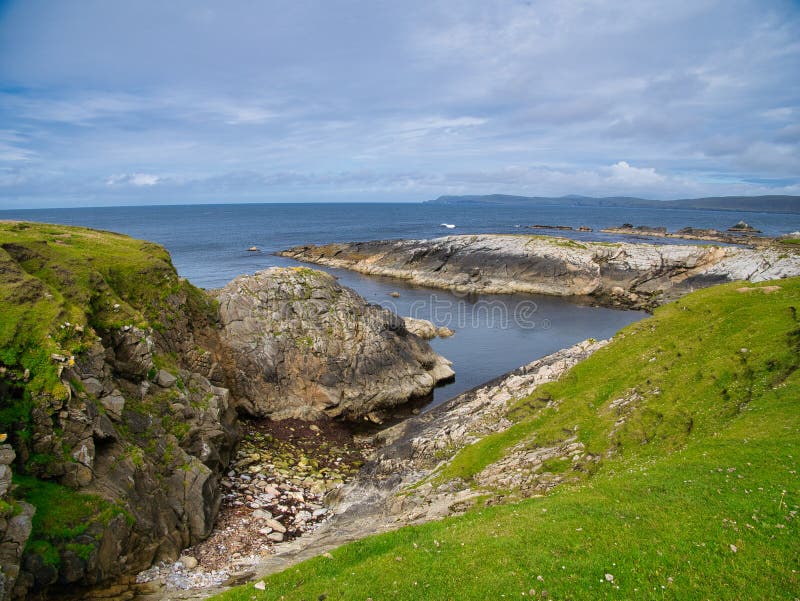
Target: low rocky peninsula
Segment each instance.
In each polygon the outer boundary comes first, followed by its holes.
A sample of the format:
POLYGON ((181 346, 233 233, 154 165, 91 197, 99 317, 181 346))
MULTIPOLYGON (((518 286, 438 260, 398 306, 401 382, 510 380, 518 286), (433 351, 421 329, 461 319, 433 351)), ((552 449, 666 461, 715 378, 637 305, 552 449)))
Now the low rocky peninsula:
POLYGON ((673 232, 668 231, 666 227, 626 224, 617 227, 605 228, 599 231, 605 233, 626 236, 632 236, 648 238, 658 238, 692 240, 729 244, 753 246, 767 246, 776 244, 776 238, 765 236, 745 222, 741 221, 724 231, 717 230, 712 228, 703 228, 685 227, 673 232))
POLYGON ((770 248, 754 249, 728 246, 666 245, 575 241, 571 239, 530 235, 504 235, 484 234, 451 236, 427 240, 390 240, 301 246, 283 251, 280 255, 311 263, 347 269, 366 274, 401 278, 417 285, 481 294, 526 293, 589 298, 597 303, 610 306, 650 309, 697 289, 736 280, 762 281, 800 274, 800 255, 786 249, 770 248))

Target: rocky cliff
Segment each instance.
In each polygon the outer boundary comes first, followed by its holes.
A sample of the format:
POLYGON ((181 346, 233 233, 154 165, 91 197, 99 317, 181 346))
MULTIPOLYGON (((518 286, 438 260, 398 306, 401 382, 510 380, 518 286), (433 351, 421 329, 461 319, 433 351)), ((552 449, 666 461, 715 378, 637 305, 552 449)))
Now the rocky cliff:
POLYGON ((454 377, 449 363, 434 352, 422 339, 408 331, 402 318, 378 306, 369 304, 353 291, 340 285, 329 274, 305 268, 290 269, 272 268, 253 275, 239 277, 216 293, 225 341, 231 350, 226 368, 231 374, 230 382, 240 407, 252 415, 312 419, 326 416, 358 419, 429 394, 437 383, 454 377))
POLYGON ((0 547, 6 584, 2 599, 43 590, 63 591, 91 585, 147 567, 153 560, 176 556, 182 548, 210 534, 220 499, 218 477, 228 461, 236 440, 235 413, 213 357, 213 348, 219 345, 215 306, 203 293, 178 277, 166 252, 158 246, 117 235, 78 228, 2 222, 0 232, 0 430, 12 447, 2 458, 12 458, 0 471, 13 467, 15 475, 1 526, 6 526, 0 547))
POLYGON ((783 250, 689 245, 664 245, 588 242, 530 235, 488 235, 451 236, 429 240, 378 241, 295 247, 280 254, 303 261, 349 269, 363 273, 401 278, 420 285, 450 289, 465 293, 529 293, 565 296, 588 296, 603 304, 636 308, 651 308, 693 290, 733 280, 761 281, 800 274, 800 256, 783 250))

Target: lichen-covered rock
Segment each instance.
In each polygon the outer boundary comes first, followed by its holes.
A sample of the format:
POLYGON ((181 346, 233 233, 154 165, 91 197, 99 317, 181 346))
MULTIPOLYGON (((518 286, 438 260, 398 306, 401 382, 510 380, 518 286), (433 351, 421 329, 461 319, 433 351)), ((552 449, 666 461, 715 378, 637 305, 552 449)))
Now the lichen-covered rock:
POLYGON ((696 289, 735 280, 761 281, 800 275, 800 255, 768 248, 753 249, 728 246, 664 245, 588 242, 538 236, 484 234, 468 236, 452 236, 428 240, 394 240, 303 246, 284 251, 282 255, 309 262, 354 270, 361 273, 402 278, 420 285, 450 289, 466 293, 531 293, 561 296, 590 296, 604 304, 643 308, 651 308, 696 289))
POLYGON ((238 278, 216 293, 225 342, 232 351, 225 366, 233 392, 242 409, 253 415, 280 418, 292 417, 309 419, 327 416, 354 419, 428 395, 437 383, 454 376, 448 362, 433 351, 428 344, 407 330, 402 318, 389 311, 368 303, 353 291, 338 284, 331 275, 305 268, 272 268, 253 275, 238 278))

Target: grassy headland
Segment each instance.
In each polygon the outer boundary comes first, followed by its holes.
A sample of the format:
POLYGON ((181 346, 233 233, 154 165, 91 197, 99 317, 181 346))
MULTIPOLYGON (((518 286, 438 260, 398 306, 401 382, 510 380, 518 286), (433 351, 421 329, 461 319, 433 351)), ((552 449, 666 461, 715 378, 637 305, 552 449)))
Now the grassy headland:
POLYGON ((0 326, 0 362, 10 374, 17 373, 21 381, 26 368, 30 372, 24 388, 28 394, 52 394, 58 396, 67 394, 57 377, 58 365, 51 355, 74 356, 86 349, 92 330, 97 333, 129 325, 162 329, 166 318, 164 300, 178 291, 186 291, 201 304, 207 302, 195 288, 177 276, 167 251, 161 246, 118 234, 77 227, 21 222, 0 222, 0 326))
MULTIPOLYGON (((249 584, 221 595, 225 601, 268 599, 491 599, 528 597, 560 599, 742 599, 747 598, 794 599, 800 589, 800 540, 796 522, 800 503, 800 318, 800 277, 756 285, 734 283, 701 291, 656 310, 653 317, 624 329, 613 342, 554 383, 538 388, 531 397, 511 401, 507 412, 515 425, 462 450, 433 478, 440 483, 457 477, 475 484, 481 471, 516 449, 546 446, 576 436, 592 459, 542 467, 565 474, 568 480, 543 497, 488 507, 475 507, 464 515, 367 538, 267 578, 263 592, 249 584)), ((511 499, 523 491, 491 491, 511 499)))

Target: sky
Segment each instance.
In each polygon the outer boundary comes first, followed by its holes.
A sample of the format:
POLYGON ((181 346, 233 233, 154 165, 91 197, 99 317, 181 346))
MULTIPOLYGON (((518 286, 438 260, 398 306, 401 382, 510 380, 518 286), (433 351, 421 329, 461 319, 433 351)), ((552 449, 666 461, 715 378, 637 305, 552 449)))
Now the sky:
POLYGON ((627 195, 661 199, 727 195, 800 194, 800 2, 763 0, 661 0, 655 1, 487 0, 255 0, 19 1, 0 1, 0 208, 225 202, 420 201, 443 195, 498 193, 529 195, 627 195))

